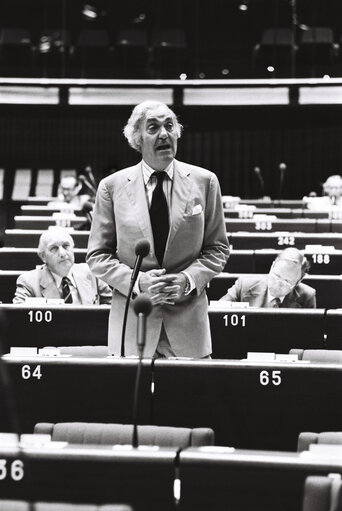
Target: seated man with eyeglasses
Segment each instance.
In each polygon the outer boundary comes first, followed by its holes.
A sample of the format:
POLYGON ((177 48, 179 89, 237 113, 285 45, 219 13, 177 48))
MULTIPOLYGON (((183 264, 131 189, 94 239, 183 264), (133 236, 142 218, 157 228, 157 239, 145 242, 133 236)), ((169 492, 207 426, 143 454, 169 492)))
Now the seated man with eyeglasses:
POLYGON ((311 287, 300 282, 308 271, 310 265, 308 261, 302 253, 297 248, 287 248, 280 253, 273 262, 268 275, 260 276, 247 276, 238 278, 235 283, 220 300, 236 302, 248 302, 250 306, 266 308, 316 308, 316 291, 311 287))

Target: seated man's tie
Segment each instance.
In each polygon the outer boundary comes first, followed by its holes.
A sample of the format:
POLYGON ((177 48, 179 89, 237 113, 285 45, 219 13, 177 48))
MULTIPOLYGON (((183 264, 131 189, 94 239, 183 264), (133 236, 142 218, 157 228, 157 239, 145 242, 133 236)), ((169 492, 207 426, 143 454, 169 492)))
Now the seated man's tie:
POLYGON ((69 284, 71 284, 71 282, 68 277, 67 278, 66 276, 62 278, 62 290, 63 298, 65 303, 73 303, 73 299, 72 297, 70 288, 69 284))
POLYGON ((268 307, 271 308, 279 308, 280 306, 281 301, 280 298, 274 298, 269 302, 268 307))
POLYGON ((169 217, 167 201, 163 189, 163 181, 165 176, 165 172, 156 172, 153 174, 157 179, 157 184, 153 192, 150 210, 150 217, 154 241, 155 253, 160 266, 162 265, 169 229, 169 217))

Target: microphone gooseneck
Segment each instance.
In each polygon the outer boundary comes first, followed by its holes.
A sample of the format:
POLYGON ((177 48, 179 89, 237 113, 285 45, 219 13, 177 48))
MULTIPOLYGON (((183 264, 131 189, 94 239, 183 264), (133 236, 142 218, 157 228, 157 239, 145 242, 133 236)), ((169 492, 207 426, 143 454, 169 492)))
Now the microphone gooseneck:
POLYGON ((129 305, 134 286, 140 271, 141 265, 144 257, 148 256, 150 249, 150 244, 148 240, 142 239, 137 242, 135 246, 136 261, 132 272, 131 277, 130 285, 126 301, 122 327, 121 344, 121 349, 120 356, 123 357, 125 356, 125 338, 127 319, 129 305))

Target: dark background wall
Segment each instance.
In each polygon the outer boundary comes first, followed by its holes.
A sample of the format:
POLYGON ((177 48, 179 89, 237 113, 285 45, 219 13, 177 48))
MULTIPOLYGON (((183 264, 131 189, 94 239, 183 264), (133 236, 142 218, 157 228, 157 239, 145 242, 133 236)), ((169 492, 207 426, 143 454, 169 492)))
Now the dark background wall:
MULTIPOLYGON (((342 172, 342 108, 334 106, 288 107, 198 107, 194 108, 184 107, 176 112, 184 126, 184 134, 179 143, 178 158, 210 169, 218 175, 223 193, 237 195, 245 198, 258 196, 260 192, 258 181, 253 171, 254 165, 261 168, 265 182, 265 193, 277 198, 279 179, 278 163, 285 162, 287 166, 283 196, 290 198, 298 198, 313 189, 320 193, 320 184, 329 174, 342 172)), ((99 180, 110 172, 138 162, 139 154, 130 149, 122 134, 122 130, 132 108, 126 107, 45 107, 9 106, 0 108, 0 166, 6 168, 74 168, 81 170, 90 164, 99 180)))

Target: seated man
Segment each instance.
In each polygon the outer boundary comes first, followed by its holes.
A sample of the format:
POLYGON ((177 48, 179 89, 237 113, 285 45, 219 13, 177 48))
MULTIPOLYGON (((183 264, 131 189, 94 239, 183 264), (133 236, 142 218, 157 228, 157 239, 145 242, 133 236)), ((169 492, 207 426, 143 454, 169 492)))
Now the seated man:
POLYGON ((316 308, 316 290, 307 285, 300 283, 309 268, 309 262, 297 248, 287 248, 279 254, 272 264, 269 274, 261 277, 239 277, 235 283, 220 300, 225 300, 235 302, 248 302, 250 306, 258 307, 271 308, 281 307, 284 308, 316 308))
POLYGON ((74 243, 72 238, 66 230, 60 227, 53 227, 43 233, 39 241, 38 254, 44 263, 33 270, 25 272, 18 277, 16 290, 13 303, 17 304, 22 303, 29 297, 44 297, 48 299, 64 299, 65 303, 89 305, 94 304, 111 304, 112 292, 109 286, 94 276, 86 263, 74 264, 74 243))
POLYGON ((90 196, 86 194, 82 195, 78 195, 78 194, 82 187, 82 184, 78 183, 77 179, 73 176, 66 176, 61 179, 59 186, 59 193, 57 201, 50 202, 49 205, 52 206, 56 206, 62 203, 69 205, 74 209, 82 209, 85 203, 90 200, 90 196))
POLYGON ((342 176, 338 175, 330 175, 327 179, 323 185, 323 197, 304 197, 302 201, 306 202, 308 209, 315 210, 325 210, 329 209, 333 206, 337 206, 342 207, 342 176))

